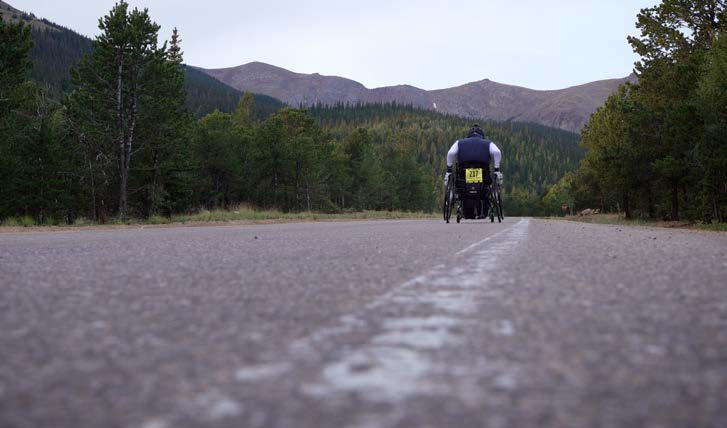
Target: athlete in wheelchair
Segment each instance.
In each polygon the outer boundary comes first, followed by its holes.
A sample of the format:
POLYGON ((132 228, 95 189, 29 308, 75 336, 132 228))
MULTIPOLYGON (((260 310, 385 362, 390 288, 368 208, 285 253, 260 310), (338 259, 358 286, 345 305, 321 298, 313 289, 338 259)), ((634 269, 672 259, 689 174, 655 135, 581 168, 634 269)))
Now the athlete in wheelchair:
POLYGON ((502 174, 499 169, 501 158, 501 151, 494 143, 485 139, 483 129, 478 125, 473 125, 469 131, 466 139, 456 141, 452 146, 447 155, 447 170, 445 178, 444 219, 448 223, 453 210, 456 214, 458 224, 461 219, 482 219, 488 217, 494 222, 495 217, 502 221, 502 211, 500 195, 500 187, 502 183, 502 174), (494 182, 490 174, 490 161, 494 161, 494 182), (453 165, 456 157, 457 163, 457 169, 453 171, 453 165))

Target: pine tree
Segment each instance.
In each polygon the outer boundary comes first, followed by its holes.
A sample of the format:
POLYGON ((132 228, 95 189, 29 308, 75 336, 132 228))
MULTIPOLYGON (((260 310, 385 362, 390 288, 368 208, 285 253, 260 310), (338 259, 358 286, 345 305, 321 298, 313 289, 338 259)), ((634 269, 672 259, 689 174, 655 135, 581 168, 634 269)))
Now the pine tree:
POLYGON ((22 23, 6 25, 0 16, 0 177, 0 218, 16 215, 33 216, 39 223, 51 223, 69 216, 72 210, 72 154, 59 125, 62 120, 58 104, 52 101, 46 92, 34 83, 25 79, 29 68, 28 54, 32 46, 29 28, 22 23))
POLYGON ((197 169, 197 176, 195 180, 195 202, 199 205, 209 208, 226 208, 242 201, 241 186, 243 182, 243 163, 240 159, 242 154, 240 137, 235 131, 230 114, 216 111, 199 120, 195 134, 193 151, 197 169))
POLYGON ((699 84, 697 104, 705 123, 705 133, 695 148, 695 160, 703 176, 699 184, 702 195, 701 205, 703 212, 708 213, 707 218, 721 222, 726 221, 727 211, 727 31, 719 34, 715 38, 705 66, 705 72, 699 84))
POLYGON ((588 148, 587 156, 580 169, 551 192, 550 202, 557 193, 566 188, 573 200, 594 202, 594 198, 585 196, 589 191, 603 208, 625 210, 627 217, 632 214, 654 217, 722 220, 727 198, 727 181, 724 174, 727 169, 727 157, 724 126, 727 97, 724 90, 724 42, 720 43, 720 35, 727 31, 727 13, 725 0, 664 0, 658 5, 639 12, 637 26, 641 31, 640 37, 629 37, 629 42, 641 59, 635 64, 639 83, 623 88, 592 116, 583 133, 583 142, 588 148))
MULTIPOLYGON (((95 163, 98 158, 105 161, 100 170, 106 184, 110 181, 111 171, 107 168, 116 163, 118 210, 121 219, 129 216, 129 189, 132 153, 144 147, 144 141, 137 138, 152 135, 151 127, 163 125, 150 119, 164 113, 154 112, 158 108, 176 108, 177 99, 180 94, 179 83, 183 78, 177 64, 170 61, 165 46, 159 47, 157 41, 159 25, 151 21, 147 10, 129 10, 128 4, 121 0, 99 23, 101 34, 94 42, 93 51, 83 59, 78 69, 72 75, 74 84, 77 88, 70 98, 69 106, 81 135, 92 138, 85 141, 91 151, 89 158, 95 163), (175 99, 170 103, 166 101, 171 98, 175 99)), ((105 200, 100 204, 106 206, 109 201, 105 200)))
POLYGON ((255 101, 253 95, 249 92, 245 92, 243 96, 240 99, 237 107, 233 114, 233 120, 236 126, 243 127, 247 127, 251 125, 255 119, 254 114, 254 109, 255 101))
MULTIPOLYGON (((162 59, 151 62, 145 75, 147 80, 142 99, 145 108, 139 113, 139 153, 137 157, 135 170, 139 171, 130 183, 137 189, 142 189, 144 198, 141 202, 141 211, 146 215, 150 215, 162 213, 167 215, 187 208, 191 202, 190 191, 192 167, 191 162, 191 117, 186 110, 185 74, 180 51, 174 53, 171 48, 166 51, 162 48, 159 52, 162 59)), ((175 46, 179 48, 178 38, 175 46)))
POLYGON ((0 14, 0 218, 7 216, 14 215, 21 204, 16 199, 18 195, 18 181, 20 177, 18 172, 23 169, 24 160, 18 155, 22 146, 22 131, 20 124, 21 117, 14 112, 23 100, 20 89, 25 79, 30 66, 28 58, 28 53, 32 46, 29 27, 22 22, 6 24, 0 14))
POLYGON ((627 219, 632 217, 638 194, 648 188, 648 178, 651 174, 649 162, 649 153, 645 152, 643 144, 634 144, 638 137, 640 119, 643 114, 643 109, 630 86, 623 85, 616 94, 609 97, 604 106, 597 110, 583 130, 582 143, 588 150, 585 163, 598 174, 600 187, 603 191, 603 197, 621 205, 627 219))
POLYGON ((183 62, 183 53, 180 46, 182 39, 180 39, 176 26, 173 30, 170 43, 169 50, 169 61, 176 64, 181 65, 183 62))
POLYGON ((699 173, 695 170, 692 156, 704 130, 694 103, 702 63, 716 33, 727 26, 724 0, 663 0, 659 5, 642 10, 638 17, 637 27, 641 30, 641 36, 628 38, 635 52, 642 57, 635 66, 639 80, 635 93, 646 107, 650 117, 643 124, 640 132, 642 145, 650 147, 655 173, 661 187, 669 189, 670 218, 676 220, 681 216, 680 200, 695 205, 687 189, 699 181, 699 173))
POLYGON ((32 65, 28 57, 28 54, 33 45, 30 35, 30 27, 21 21, 17 23, 5 23, 0 14, 0 111, 7 110, 9 104, 12 90, 25 81, 28 72, 32 65))

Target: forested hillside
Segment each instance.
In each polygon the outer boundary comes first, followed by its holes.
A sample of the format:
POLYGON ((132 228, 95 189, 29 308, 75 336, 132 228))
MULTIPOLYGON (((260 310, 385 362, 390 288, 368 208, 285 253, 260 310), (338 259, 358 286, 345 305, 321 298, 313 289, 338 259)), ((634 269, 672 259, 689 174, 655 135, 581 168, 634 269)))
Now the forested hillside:
MULTIPOLYGON (((503 152, 502 168, 505 178, 506 204, 511 215, 536 214, 541 213, 540 200, 549 187, 560 180, 566 173, 575 169, 583 157, 584 150, 578 146, 578 134, 534 124, 488 121, 480 123, 486 133, 487 138, 495 142, 503 152)), ((427 165, 435 176, 441 176, 445 169, 445 156, 453 142, 463 137, 473 122, 458 117, 439 114, 431 111, 393 104, 375 104, 351 106, 341 105, 332 107, 314 106, 309 111, 335 139, 344 139, 358 128, 364 128, 374 143, 387 141, 394 135, 405 135, 415 142, 417 160, 427 165)))
POLYGON ((33 26, 31 32, 34 45, 29 54, 33 64, 30 73, 30 78, 34 81, 48 85, 50 95, 59 99, 65 94, 71 91, 72 87, 70 76, 71 67, 76 67, 85 54, 91 51, 92 41, 70 30, 59 27, 49 27, 41 29, 33 26))
MULTIPOLYGON (((189 110, 195 117, 199 118, 216 110, 224 112, 230 112, 234 111, 243 93, 188 65, 185 69, 185 89, 188 95, 186 105, 189 110)), ((253 94, 255 101, 255 114, 257 118, 264 119, 284 107, 284 103, 274 98, 259 94, 253 94)))
MULTIPOLYGON (((29 78, 43 85, 47 85, 49 96, 59 100, 72 89, 70 70, 78 65, 81 59, 92 50, 92 40, 69 29, 44 19, 39 19, 31 14, 14 10, 4 15, 12 20, 12 15, 29 25, 34 45, 29 54, 33 66, 30 71, 29 78)), ((193 67, 185 67, 185 90, 187 91, 186 106, 195 117, 201 117, 217 109, 224 112, 233 111, 243 93, 215 79, 193 67)), ((254 94, 256 110, 255 114, 261 118, 266 117, 283 107, 284 103, 267 95, 254 94)), ((11 8, 7 4, 4 8, 11 8)))

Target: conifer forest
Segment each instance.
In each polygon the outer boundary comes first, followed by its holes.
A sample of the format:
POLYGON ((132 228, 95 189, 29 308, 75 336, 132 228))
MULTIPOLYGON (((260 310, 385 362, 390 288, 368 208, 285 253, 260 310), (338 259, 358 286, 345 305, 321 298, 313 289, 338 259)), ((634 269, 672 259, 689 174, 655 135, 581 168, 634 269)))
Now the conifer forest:
POLYGON ((27 215, 40 224, 72 223, 81 217, 98 223, 245 205, 289 211, 343 212, 361 210, 440 211, 445 154, 453 142, 464 137, 471 123, 479 123, 503 152, 504 202, 506 215, 558 215, 564 205, 572 209, 597 208, 631 217, 724 221, 727 208, 727 51, 724 2, 713 0, 688 2, 665 0, 659 5, 642 11, 637 20, 641 35, 627 40, 641 57, 636 67, 637 82, 624 85, 594 114, 580 135, 529 123, 483 121, 446 115, 395 103, 288 106, 271 97, 238 91, 184 63, 183 33, 162 34, 147 10, 133 9, 122 0, 99 21, 100 34, 93 40, 46 21, 48 28, 34 28, 23 20, 0 23, 0 219, 27 215))

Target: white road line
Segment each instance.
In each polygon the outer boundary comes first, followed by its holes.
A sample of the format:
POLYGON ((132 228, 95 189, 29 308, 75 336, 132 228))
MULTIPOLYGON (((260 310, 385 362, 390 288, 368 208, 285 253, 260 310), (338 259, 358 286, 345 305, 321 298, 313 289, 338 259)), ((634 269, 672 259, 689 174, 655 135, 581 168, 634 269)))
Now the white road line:
POLYGON ((525 219, 521 219, 519 222, 501 231, 482 240, 471 245, 460 251, 455 254, 457 255, 461 255, 497 237, 511 229, 511 228, 519 225, 525 221, 525 219))
MULTIPOLYGON (((467 342, 463 327, 482 322, 477 310, 479 300, 499 297, 502 292, 495 282, 503 261, 511 255, 525 239, 529 220, 523 220, 458 252, 455 266, 440 265, 395 287, 356 313, 341 317, 337 324, 317 330, 307 337, 292 343, 287 351, 262 365, 237 368, 236 377, 241 382, 255 382, 258 389, 267 383, 276 384, 290 377, 290 371, 304 367, 314 370, 304 383, 291 386, 309 397, 319 400, 325 406, 338 402, 353 393, 361 399, 371 402, 385 402, 393 406, 389 414, 368 415, 377 426, 395 425, 396 416, 405 407, 397 405, 417 396, 445 396, 456 399, 470 406, 477 406, 481 393, 483 376, 494 379, 498 387, 516 387, 517 371, 507 362, 488 361, 476 356, 471 360, 453 365, 442 352, 456 349, 467 342)), ((492 329, 494 333, 502 337, 515 336, 516 330, 510 321, 503 320, 492 329)))
MULTIPOLYGON (((354 392, 367 401, 397 403, 417 395, 446 395, 468 401, 477 387, 473 382, 485 369, 459 367, 461 376, 452 371, 455 365, 437 359, 434 353, 458 346, 467 340, 460 333, 463 325, 477 321, 477 301, 499 292, 492 280, 499 264, 525 237, 528 221, 522 221, 459 252, 469 254, 465 262, 452 267, 438 267, 423 275, 406 282, 380 298, 357 317, 348 316, 350 327, 345 334, 357 333, 364 329, 368 339, 356 346, 339 352, 337 357, 325 363, 317 380, 305 385, 302 390, 307 395, 327 400, 341 394, 354 392), (476 248, 497 238, 501 238, 482 250, 476 248)), ((514 329, 510 322, 499 325, 502 335, 514 335, 514 329)), ((510 381, 515 382, 513 373, 500 371, 510 381)), ((321 343, 309 343, 307 349, 319 349, 321 343)))

